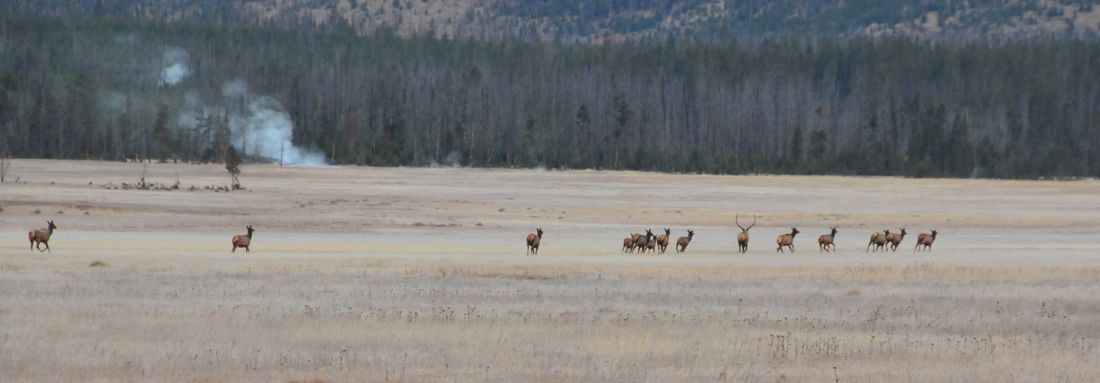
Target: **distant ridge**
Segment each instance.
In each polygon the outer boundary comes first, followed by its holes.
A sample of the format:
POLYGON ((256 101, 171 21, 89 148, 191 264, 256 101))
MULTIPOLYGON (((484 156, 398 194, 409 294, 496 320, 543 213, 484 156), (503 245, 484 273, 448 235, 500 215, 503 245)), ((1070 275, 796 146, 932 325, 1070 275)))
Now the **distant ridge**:
POLYGON ((163 21, 185 20, 236 25, 274 25, 279 27, 351 31, 362 36, 388 30, 401 36, 422 35, 475 38, 488 40, 573 41, 600 43, 655 41, 679 38, 708 41, 794 34, 849 36, 907 36, 945 40, 1061 38, 1095 39, 1100 33, 1100 1, 1047 0, 1043 1, 993 0, 963 1, 939 0, 755 0, 749 1, 705 0, 607 0, 603 1, 557 0, 518 1, 514 0, 339 0, 335 1, 273 0, 215 1, 207 0, 102 0, 73 2, 69 0, 14 0, 0 3, 0 13, 129 17, 163 21))

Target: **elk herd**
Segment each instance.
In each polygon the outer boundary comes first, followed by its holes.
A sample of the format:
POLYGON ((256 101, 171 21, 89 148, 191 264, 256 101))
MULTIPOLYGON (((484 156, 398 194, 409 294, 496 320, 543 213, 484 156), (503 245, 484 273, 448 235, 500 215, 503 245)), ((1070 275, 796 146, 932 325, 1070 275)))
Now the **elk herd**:
MULTIPOLYGON (((651 229, 645 230, 645 234, 639 233, 633 233, 623 239, 621 253, 644 253, 649 252, 664 253, 671 237, 671 228, 663 228, 664 234, 655 235, 651 229)), ((906 228, 901 228, 899 232, 892 232, 888 229, 881 231, 872 232, 866 250, 875 252, 888 250, 896 252, 908 233, 906 228)), ((748 252, 749 238, 749 232, 756 224, 758 218, 754 215, 752 223, 746 227, 740 224, 739 215, 735 215, 735 224, 741 231, 735 236, 738 244, 738 252, 744 253, 748 252)), ((793 226, 790 232, 779 234, 776 239, 776 252, 794 252, 795 237, 801 232, 793 226)), ((837 226, 832 226, 827 234, 821 234, 818 238, 819 252, 836 252, 836 237, 838 233, 837 226)), ((918 235, 917 242, 914 252, 924 250, 929 252, 938 232, 934 229, 929 233, 922 233, 918 235)), ((691 230, 687 230, 687 236, 679 237, 676 242, 676 251, 680 253, 685 252, 695 233, 691 230)), ((543 233, 540 227, 537 239, 534 234, 528 234, 528 242, 529 250, 533 239, 537 250, 538 240, 543 233)))
MULTIPOLYGON (((665 253, 671 240, 672 232, 671 228, 663 228, 663 234, 655 234, 650 228, 643 233, 633 233, 623 239, 622 253, 665 253)), ((892 232, 888 229, 872 232, 866 250, 875 252, 891 250, 895 253, 907 234, 906 228, 901 228, 899 232, 892 232)), ((49 241, 57 227, 52 220, 47 222, 47 227, 31 230, 28 234, 31 250, 42 252, 52 251, 49 246, 49 241)), ((738 214, 735 218, 735 224, 740 230, 736 237, 739 253, 747 253, 749 244, 749 231, 756 225, 757 219, 755 215, 749 227, 741 226, 738 214)), ((801 232, 793 226, 790 232, 778 235, 776 239, 776 252, 794 251, 795 238, 801 232)), ((232 236, 231 240, 232 248, 231 252, 235 252, 237 248, 244 248, 246 253, 250 253, 251 240, 255 231, 251 225, 246 225, 246 234, 232 236)), ((837 227, 833 226, 828 234, 818 236, 819 252, 836 252, 837 227)), ((918 234, 914 251, 930 251, 938 233, 934 229, 927 233, 918 234)), ((544 233, 541 227, 533 233, 529 233, 526 238, 527 248, 527 255, 537 255, 544 233)), ((686 236, 678 237, 675 242, 675 252, 684 253, 695 236, 694 230, 689 229, 686 236)))

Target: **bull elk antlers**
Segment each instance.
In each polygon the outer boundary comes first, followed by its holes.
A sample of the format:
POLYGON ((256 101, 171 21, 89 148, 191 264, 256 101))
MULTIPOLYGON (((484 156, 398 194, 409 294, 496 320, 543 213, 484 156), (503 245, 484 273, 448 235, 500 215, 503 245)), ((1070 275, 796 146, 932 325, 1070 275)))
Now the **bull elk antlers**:
POLYGON ((741 232, 738 234, 737 239, 739 248, 739 252, 743 253, 747 252, 749 239, 749 235, 748 231, 755 225, 757 218, 754 214, 754 219, 752 224, 750 224, 748 228, 744 227, 739 224, 739 213, 735 218, 736 225, 740 228, 741 232))

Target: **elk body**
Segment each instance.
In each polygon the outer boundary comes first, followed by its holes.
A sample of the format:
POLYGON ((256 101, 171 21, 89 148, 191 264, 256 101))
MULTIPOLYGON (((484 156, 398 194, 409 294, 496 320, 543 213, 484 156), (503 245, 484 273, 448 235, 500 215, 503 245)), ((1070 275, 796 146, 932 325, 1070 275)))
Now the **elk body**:
POLYGON ((777 252, 782 252, 783 247, 788 247, 792 253, 794 252, 793 247, 793 241, 795 237, 799 232, 796 228, 792 227, 791 233, 783 234, 778 236, 776 240, 778 245, 777 252))
POLYGON ((905 228, 901 228, 900 233, 890 233, 885 236, 886 241, 893 252, 895 252, 907 233, 905 228))
POLYGON ((755 225, 757 217, 754 214, 754 221, 748 228, 744 227, 739 224, 739 214, 735 218, 735 222, 741 231, 738 235, 737 238, 740 253, 744 253, 747 252, 749 239, 749 235, 748 231, 755 225))
POLYGON ((233 248, 231 252, 235 252, 236 248, 245 248, 246 252, 250 252, 250 244, 254 231, 251 225, 246 226, 247 231, 247 235, 236 235, 232 237, 233 248))
POLYGON ((884 248, 886 242, 886 238, 890 235, 890 231, 885 229, 883 233, 877 232, 871 233, 869 243, 867 247, 868 250, 871 250, 873 245, 873 251, 877 251, 884 248))
POLYGON ((529 233, 526 238, 527 242, 527 255, 537 254, 543 234, 543 230, 541 228, 537 228, 536 233, 529 233))
POLYGON ((48 242, 54 231, 57 227, 53 221, 48 221, 48 225, 47 228, 31 230, 28 235, 30 243, 30 247, 32 251, 36 248, 41 252, 49 251, 52 252, 49 247, 48 242), (47 247, 44 249, 40 248, 43 244, 47 247))
POLYGON ((669 243, 671 232, 670 228, 664 228, 665 234, 656 236, 657 247, 662 255, 666 250, 669 243))
POLYGON ((930 234, 924 233, 919 234, 917 238, 917 243, 914 251, 918 251, 918 249, 924 249, 929 251, 937 236, 937 232, 934 228, 930 234))
POLYGON ((642 253, 645 253, 647 249, 652 249, 649 242, 654 241, 655 236, 649 228, 644 236, 635 232, 634 237, 634 248, 642 253))
POLYGON ((624 239, 624 252, 628 252, 632 253, 638 249, 638 244, 640 239, 644 241, 644 234, 638 233, 633 233, 628 237, 624 239))
POLYGON ((824 234, 819 237, 819 251, 829 251, 830 247, 834 253, 835 251, 835 236, 838 232, 835 226, 831 228, 830 234, 824 234))
POLYGON ((676 252, 684 252, 693 238, 694 234, 693 230, 687 230, 688 236, 684 237, 679 237, 676 243, 676 252))

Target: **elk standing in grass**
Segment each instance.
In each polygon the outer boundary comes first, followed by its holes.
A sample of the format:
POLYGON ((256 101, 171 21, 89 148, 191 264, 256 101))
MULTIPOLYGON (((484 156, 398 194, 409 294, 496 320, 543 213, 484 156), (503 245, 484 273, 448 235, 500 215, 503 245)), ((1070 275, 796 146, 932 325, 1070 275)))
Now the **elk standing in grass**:
POLYGON ((830 249, 835 253, 835 236, 838 232, 835 226, 830 229, 831 230, 830 234, 824 234, 819 237, 819 251, 829 251, 830 249))
POLYGON ((632 233, 628 238, 624 239, 624 247, 628 252, 632 253, 638 249, 638 244, 640 240, 644 238, 644 235, 640 233, 632 233), (629 241, 629 245, 625 244, 628 239, 629 241))
POLYGON ((666 250, 669 243, 670 235, 671 231, 670 228, 664 228, 665 234, 656 236, 657 245, 661 254, 665 253, 666 250))
POLYGON ((644 236, 640 234, 635 233, 634 242, 634 248, 643 253, 649 248, 649 242, 653 241, 654 235, 650 229, 647 229, 644 236))
POLYGON ((629 236, 628 236, 623 239, 623 245, 622 252, 625 253, 629 252, 633 253, 634 247, 635 238, 633 235, 629 236))
POLYGON ((919 234, 917 238, 917 243, 914 251, 917 251, 922 248, 929 251, 937 236, 937 232, 934 228, 930 234, 924 233, 919 234))
POLYGON ((797 230, 797 228, 792 227, 791 233, 782 234, 777 237, 777 252, 782 252, 783 247, 788 247, 792 253, 794 252, 793 247, 793 243, 795 236, 801 232, 797 230))
POLYGON ((28 235, 30 242, 30 247, 32 251, 36 248, 41 252, 49 251, 52 252, 49 247, 48 242, 54 231, 57 227, 53 221, 48 221, 48 228, 31 230, 28 235), (45 249, 41 249, 41 245, 46 245, 45 249))
POLYGON ((527 237, 527 255, 537 254, 543 234, 543 230, 541 228, 537 228, 536 233, 529 233, 527 237))
POLYGON ((886 242, 886 238, 890 235, 890 231, 885 229, 883 233, 877 232, 871 233, 869 243, 866 250, 872 250, 873 245, 873 251, 877 251, 883 248, 886 242))
POLYGON ((684 237, 679 237, 676 244, 676 248, 677 252, 684 252, 693 238, 694 234, 693 230, 687 230, 688 236, 684 237))
POLYGON ((900 233, 890 233, 885 236, 889 246, 894 253, 907 234, 906 228, 901 228, 900 233))
POLYGON ((251 225, 246 226, 247 231, 247 235, 236 235, 232 237, 233 248, 231 252, 235 252, 236 248, 245 248, 246 252, 250 252, 250 244, 254 231, 251 225))
POLYGON ((744 227, 739 224, 739 214, 735 218, 735 222, 741 230, 737 237, 738 244, 740 253, 744 253, 747 252, 749 239, 749 235, 748 231, 755 225, 757 218, 754 214, 754 221, 748 228, 744 227))

